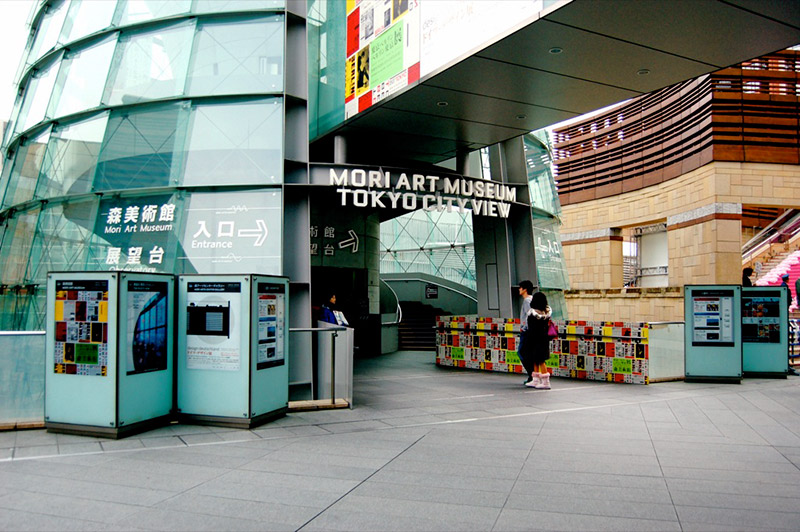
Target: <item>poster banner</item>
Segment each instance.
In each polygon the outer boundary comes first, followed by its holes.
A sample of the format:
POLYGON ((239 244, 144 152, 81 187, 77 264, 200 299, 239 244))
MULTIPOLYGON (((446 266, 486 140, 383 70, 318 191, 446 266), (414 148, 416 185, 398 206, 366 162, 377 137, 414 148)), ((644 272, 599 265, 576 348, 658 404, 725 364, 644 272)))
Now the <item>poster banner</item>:
POLYGON ((54 373, 61 374, 96 376, 107 377, 108 359, 108 298, 109 282, 105 280, 55 280, 55 342, 54 373))
POLYGON ((171 309, 168 293, 168 283, 161 281, 147 281, 129 280, 127 284, 127 315, 128 323, 126 344, 127 350, 127 375, 166 370, 168 363, 168 313, 171 309))
POLYGON ((240 331, 241 283, 237 282, 188 282, 187 287, 187 312, 186 369, 228 371, 240 371, 242 357, 240 331))
POLYGON ((258 309, 258 321, 257 370, 283 365, 285 361, 285 342, 286 334, 285 327, 286 297, 284 284, 258 283, 257 287, 258 309))

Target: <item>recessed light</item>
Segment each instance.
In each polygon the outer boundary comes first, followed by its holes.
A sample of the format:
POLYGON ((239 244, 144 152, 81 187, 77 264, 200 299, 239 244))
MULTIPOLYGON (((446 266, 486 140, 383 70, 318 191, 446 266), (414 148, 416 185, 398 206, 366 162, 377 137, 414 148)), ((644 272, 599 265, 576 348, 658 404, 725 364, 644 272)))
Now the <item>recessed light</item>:
POLYGON ((518 120, 523 120, 527 118, 527 116, 523 114, 519 114, 514 117, 518 120))
POLYGON ((563 49, 560 47, 553 47, 549 49, 549 53, 552 54, 559 54, 563 52, 563 49))
POLYGON ((449 105, 448 102, 444 101, 438 101, 436 105, 440 107, 445 107, 449 105))
POLYGON ((641 76, 649 75, 651 70, 644 68, 637 70, 637 74, 641 76))

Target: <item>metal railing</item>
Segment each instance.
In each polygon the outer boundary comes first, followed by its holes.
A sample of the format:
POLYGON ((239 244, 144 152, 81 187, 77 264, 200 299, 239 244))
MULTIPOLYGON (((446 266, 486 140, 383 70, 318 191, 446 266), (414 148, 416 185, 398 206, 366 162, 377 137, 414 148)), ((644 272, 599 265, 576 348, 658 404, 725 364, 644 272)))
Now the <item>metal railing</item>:
POLYGON ((336 405, 336 391, 335 387, 336 361, 336 339, 338 336, 338 332, 347 330, 347 327, 341 326, 333 326, 329 327, 320 327, 316 328, 312 327, 306 328, 290 328, 289 333, 308 332, 328 332, 332 333, 330 358, 331 370, 330 386, 331 398, 330 396, 331 405, 336 405))

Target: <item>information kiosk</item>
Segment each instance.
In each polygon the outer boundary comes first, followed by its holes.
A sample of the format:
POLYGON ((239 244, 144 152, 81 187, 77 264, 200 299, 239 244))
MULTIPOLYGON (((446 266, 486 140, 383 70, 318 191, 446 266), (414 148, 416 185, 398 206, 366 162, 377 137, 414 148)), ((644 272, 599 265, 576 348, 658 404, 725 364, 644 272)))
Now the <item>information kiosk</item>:
POLYGON ((45 425, 48 431, 91 435, 117 438, 150 429, 168 422, 171 418, 173 403, 174 276, 170 275, 117 272, 53 272, 48 275, 45 371, 45 425))
POLYGON ((288 278, 254 275, 183 275, 179 277, 178 316, 177 403, 179 421, 192 423, 249 428, 286 414, 288 406, 288 278))
POLYGON ((687 285, 684 289, 685 342, 685 381, 707 381, 740 383, 742 378, 741 285, 687 285))
POLYGON ((742 311, 741 315, 743 350, 743 371, 745 377, 752 376, 786 378, 789 370, 788 355, 789 336, 788 317, 790 299, 789 288, 780 286, 770 287, 760 287, 743 287, 742 292, 742 311))

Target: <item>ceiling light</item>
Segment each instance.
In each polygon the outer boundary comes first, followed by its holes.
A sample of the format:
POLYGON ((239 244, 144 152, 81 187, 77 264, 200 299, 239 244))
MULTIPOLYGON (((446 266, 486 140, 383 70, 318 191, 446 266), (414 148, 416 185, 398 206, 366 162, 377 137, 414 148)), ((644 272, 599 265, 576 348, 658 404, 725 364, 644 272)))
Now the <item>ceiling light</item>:
POLYGON ((448 102, 444 101, 438 101, 436 105, 440 107, 445 107, 449 105, 448 102))
POLYGON ((554 55, 559 54, 563 52, 563 49, 560 47, 553 47, 549 49, 549 53, 554 55))
POLYGON ((641 68, 643 69, 639 69, 637 72, 638 75, 643 76, 650 74, 650 70, 645 68, 641 68))
POLYGON ((514 117, 518 120, 523 120, 527 118, 527 116, 523 114, 519 114, 514 117))

